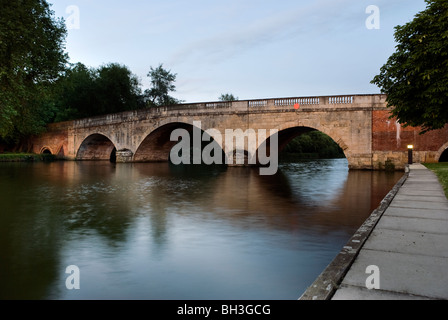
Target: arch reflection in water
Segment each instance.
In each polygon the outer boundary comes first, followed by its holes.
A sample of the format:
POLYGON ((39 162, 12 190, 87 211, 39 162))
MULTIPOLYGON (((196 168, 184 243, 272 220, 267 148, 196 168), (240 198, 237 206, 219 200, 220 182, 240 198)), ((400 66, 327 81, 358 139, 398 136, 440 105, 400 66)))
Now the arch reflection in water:
POLYGON ((0 192, 3 196, 0 217, 0 274, 3 282, 0 288, 0 298, 109 299, 297 299, 339 251, 348 239, 401 176, 397 173, 389 175, 382 172, 348 171, 346 159, 281 164, 279 172, 273 176, 259 176, 257 168, 235 167, 174 166, 164 163, 114 165, 108 162, 66 162, 23 164, 0 164, 0 192), (68 291, 65 287, 65 267, 76 264, 81 270, 81 290, 68 291))

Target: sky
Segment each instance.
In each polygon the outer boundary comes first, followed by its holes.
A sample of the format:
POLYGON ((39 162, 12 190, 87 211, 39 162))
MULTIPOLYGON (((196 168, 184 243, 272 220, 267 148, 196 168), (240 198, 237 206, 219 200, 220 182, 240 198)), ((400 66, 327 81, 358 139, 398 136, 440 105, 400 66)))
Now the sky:
POLYGON ((380 93, 380 89, 370 82, 395 50, 394 27, 411 21, 418 12, 426 8, 425 0, 243 0, 212 1, 200 0, 179 1, 171 0, 158 1, 148 0, 48 0, 57 18, 64 18, 68 29, 66 48, 72 63, 81 62, 86 65, 95 68, 108 63, 119 63, 126 66, 140 79, 143 90, 150 87, 149 70, 161 64, 166 69, 177 75, 176 90, 170 95, 187 103, 217 101, 221 94, 230 93, 242 100, 271 98, 380 93))

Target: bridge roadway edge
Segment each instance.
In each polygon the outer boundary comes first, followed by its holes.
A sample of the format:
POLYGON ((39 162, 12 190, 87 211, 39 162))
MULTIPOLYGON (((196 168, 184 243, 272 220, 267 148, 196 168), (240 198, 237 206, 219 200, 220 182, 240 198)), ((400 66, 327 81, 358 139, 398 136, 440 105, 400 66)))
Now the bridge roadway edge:
POLYGON ((368 238, 384 213, 388 208, 400 189, 409 177, 409 168, 406 166, 403 177, 399 180, 384 198, 379 205, 370 215, 347 242, 346 244, 337 255, 316 279, 305 291, 298 300, 331 300, 345 276, 354 262, 368 238))

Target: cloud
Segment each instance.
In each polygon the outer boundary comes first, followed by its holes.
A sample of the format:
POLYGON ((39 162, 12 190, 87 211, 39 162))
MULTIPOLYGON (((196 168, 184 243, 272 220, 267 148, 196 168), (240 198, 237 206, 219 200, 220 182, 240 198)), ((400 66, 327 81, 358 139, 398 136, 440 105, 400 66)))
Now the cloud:
MULTIPOLYGON (((170 62, 173 65, 183 63, 192 60, 196 62, 200 61, 213 64, 225 60, 232 58, 234 56, 255 48, 268 44, 272 45, 287 40, 311 37, 317 37, 320 35, 331 32, 332 28, 338 25, 345 25, 350 22, 343 16, 348 14, 347 9, 348 3, 354 1, 344 0, 322 0, 306 5, 302 5, 293 10, 284 11, 268 16, 262 16, 242 26, 236 26, 218 34, 213 34, 187 44, 175 52, 172 56, 170 62)), ((360 15, 365 14, 361 10, 360 15)))

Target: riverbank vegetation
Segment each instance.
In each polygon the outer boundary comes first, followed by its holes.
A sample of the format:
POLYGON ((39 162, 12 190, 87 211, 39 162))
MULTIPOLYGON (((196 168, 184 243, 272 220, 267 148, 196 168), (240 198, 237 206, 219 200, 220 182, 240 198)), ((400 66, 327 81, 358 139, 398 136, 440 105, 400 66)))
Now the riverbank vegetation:
POLYGON ((424 164, 427 168, 433 171, 437 176, 443 188, 444 188, 445 194, 448 198, 448 162, 443 162, 441 163, 428 163, 424 164))
POLYGON ((280 158, 285 159, 292 157, 297 158, 308 159, 341 158, 345 157, 343 150, 340 147, 334 140, 327 135, 319 131, 313 131, 302 134, 291 141, 282 151, 280 158))
POLYGON ((56 160, 56 156, 49 154, 42 154, 22 153, 2 153, 4 154, 0 154, 0 162, 49 162, 54 161, 56 160))

